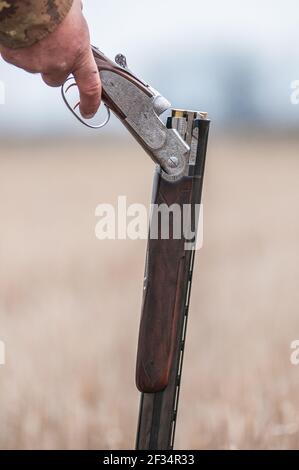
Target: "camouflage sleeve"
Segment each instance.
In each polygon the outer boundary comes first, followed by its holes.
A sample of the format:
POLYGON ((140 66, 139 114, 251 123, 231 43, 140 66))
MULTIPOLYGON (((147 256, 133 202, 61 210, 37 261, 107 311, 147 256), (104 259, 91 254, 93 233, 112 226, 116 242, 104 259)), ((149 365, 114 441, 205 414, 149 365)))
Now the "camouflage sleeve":
POLYGON ((40 40, 55 29, 58 24, 62 21, 69 11, 74 0, 0 0, 0 44, 10 48, 17 48, 29 46, 40 40))

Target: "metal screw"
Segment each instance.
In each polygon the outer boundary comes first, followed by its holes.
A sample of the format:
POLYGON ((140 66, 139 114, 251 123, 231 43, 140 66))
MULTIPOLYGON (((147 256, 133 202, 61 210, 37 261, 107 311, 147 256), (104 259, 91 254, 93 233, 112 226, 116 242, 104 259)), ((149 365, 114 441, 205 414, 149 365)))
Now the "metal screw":
POLYGON ((125 69, 128 68, 127 63, 127 61, 126 56, 120 53, 121 54, 117 54, 115 58, 115 62, 121 67, 125 69))
POLYGON ((179 162, 177 157, 176 157, 173 156, 169 158, 168 163, 170 167, 175 168, 177 167, 179 162))

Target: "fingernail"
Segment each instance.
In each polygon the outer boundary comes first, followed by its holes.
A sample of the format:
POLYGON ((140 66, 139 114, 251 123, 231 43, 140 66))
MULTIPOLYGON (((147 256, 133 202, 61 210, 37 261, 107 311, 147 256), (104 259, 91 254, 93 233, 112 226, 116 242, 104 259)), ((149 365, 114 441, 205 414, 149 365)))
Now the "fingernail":
POLYGON ((88 114, 82 113, 82 116, 86 119, 90 119, 94 117, 94 114, 88 114))

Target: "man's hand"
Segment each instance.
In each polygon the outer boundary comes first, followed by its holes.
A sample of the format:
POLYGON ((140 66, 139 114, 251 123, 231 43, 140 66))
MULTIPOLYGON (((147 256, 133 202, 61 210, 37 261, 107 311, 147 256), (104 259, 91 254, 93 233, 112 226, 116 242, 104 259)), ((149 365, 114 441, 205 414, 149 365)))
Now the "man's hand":
POLYGON ((100 105, 101 99, 101 85, 99 73, 91 50, 88 26, 82 13, 82 4, 81 0, 74 0, 71 10, 61 24, 51 33, 48 36, 32 46, 18 49, 10 49, 0 45, 0 51, 4 60, 31 73, 40 73, 45 83, 50 86, 57 87, 61 86, 69 75, 72 73, 76 80, 80 94, 80 112, 84 118, 91 118, 97 111, 100 105))

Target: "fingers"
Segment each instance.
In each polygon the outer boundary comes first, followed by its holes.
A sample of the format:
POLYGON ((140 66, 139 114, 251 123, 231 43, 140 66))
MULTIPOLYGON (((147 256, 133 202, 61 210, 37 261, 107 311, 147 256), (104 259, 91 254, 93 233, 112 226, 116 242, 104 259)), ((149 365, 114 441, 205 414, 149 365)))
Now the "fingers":
POLYGON ((102 89, 101 85, 100 76, 91 50, 89 47, 88 50, 79 63, 73 72, 80 94, 80 112, 83 117, 87 119, 92 118, 96 114, 101 102, 101 93, 102 89))

